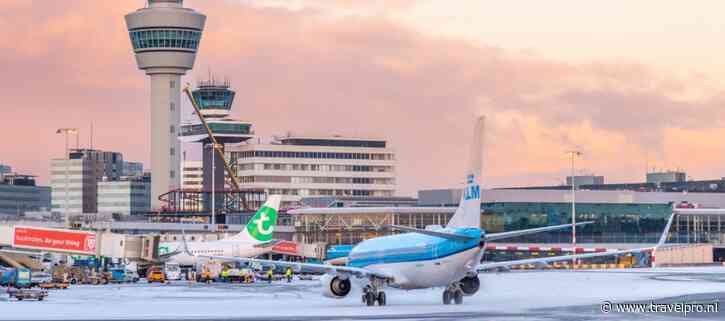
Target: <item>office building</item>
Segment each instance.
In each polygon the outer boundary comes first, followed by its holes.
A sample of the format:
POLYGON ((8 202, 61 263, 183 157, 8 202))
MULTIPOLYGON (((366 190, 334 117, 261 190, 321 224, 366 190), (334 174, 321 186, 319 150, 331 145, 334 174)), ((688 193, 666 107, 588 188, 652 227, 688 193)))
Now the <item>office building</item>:
POLYGON ((6 173, 10 173, 12 172, 12 168, 10 166, 6 165, 0 164, 0 175, 6 173))
POLYGON ((125 176, 143 176, 144 174, 143 163, 139 162, 134 162, 124 161, 123 164, 123 170, 122 175, 125 176))
POLYGON ((125 175, 124 172, 124 167, 127 162, 124 162, 122 154, 118 152, 112 152, 93 149, 71 149, 69 155, 69 159, 88 159, 96 162, 99 167, 95 169, 97 174, 102 177, 106 177, 110 180, 115 180, 125 175))
POLYGON ((305 197, 330 196, 392 197, 396 189, 396 166, 394 150, 388 147, 385 140, 347 138, 341 137, 297 137, 291 136, 277 139, 268 144, 244 144, 228 148, 230 159, 234 160, 240 184, 244 188, 265 190, 269 194, 278 194, 283 195, 282 207, 296 207, 300 205, 300 200, 305 197))
POLYGON ((0 216, 9 216, 13 217, 22 216, 24 213, 34 211, 41 211, 50 209, 50 187, 37 186, 33 176, 16 174, 11 172, 10 166, 4 166, 0 171, 0 216))
POLYGON ((123 173, 124 163, 122 154, 117 152, 110 152, 92 149, 74 149, 69 151, 67 159, 52 159, 51 164, 51 180, 52 194, 51 201, 53 211, 72 214, 91 213, 98 213, 98 181, 105 180, 111 181, 120 179, 123 173))
POLYGON ((181 147, 178 139, 181 107, 181 76, 193 67, 206 19, 206 16, 191 9, 183 7, 183 0, 148 0, 148 5, 125 16, 127 27, 138 67, 150 77, 151 137, 150 141, 152 180, 152 207, 158 208, 162 205, 157 196, 180 187, 181 147))
POLYGON ((201 191, 203 188, 203 166, 202 161, 184 161, 182 167, 182 190, 201 191))
POLYGON ((604 184, 604 176, 586 175, 579 175, 577 176, 567 176, 566 181, 566 185, 571 186, 574 181, 575 186, 590 185, 599 185, 604 184))
POLYGON ((107 213, 124 215, 145 214, 149 212, 151 200, 150 183, 150 176, 124 176, 117 180, 112 180, 104 179, 98 183, 98 213, 105 214, 107 213))

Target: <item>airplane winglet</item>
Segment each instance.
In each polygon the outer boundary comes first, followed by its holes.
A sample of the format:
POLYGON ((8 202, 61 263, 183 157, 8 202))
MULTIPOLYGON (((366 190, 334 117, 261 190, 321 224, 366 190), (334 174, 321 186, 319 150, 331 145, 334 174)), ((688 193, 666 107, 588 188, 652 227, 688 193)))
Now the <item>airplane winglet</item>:
POLYGON ((670 217, 662 234, 656 246, 656 248, 658 248, 662 246, 666 242, 669 231, 671 227, 671 225, 675 216, 675 213, 673 212, 670 217))

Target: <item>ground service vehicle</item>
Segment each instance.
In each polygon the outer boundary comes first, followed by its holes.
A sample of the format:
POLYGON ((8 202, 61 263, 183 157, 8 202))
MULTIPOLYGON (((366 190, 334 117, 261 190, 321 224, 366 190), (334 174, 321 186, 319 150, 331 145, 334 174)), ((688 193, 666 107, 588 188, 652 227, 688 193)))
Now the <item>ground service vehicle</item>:
POLYGON ((44 290, 30 289, 15 289, 10 291, 9 289, 8 294, 10 298, 15 298, 19 301, 29 299, 33 299, 41 301, 48 296, 48 292, 44 290))
POLYGON ((140 278, 138 273, 135 271, 128 269, 126 269, 125 272, 125 277, 127 278, 128 282, 132 282, 134 283, 138 282, 140 278))
POLYGON ((32 273, 31 274, 31 286, 36 287, 34 286, 39 286, 45 283, 51 283, 53 280, 51 274, 44 272, 34 272, 32 273))
POLYGON ((165 276, 167 280, 180 280, 181 278, 181 269, 179 264, 174 262, 167 262, 166 264, 165 262, 164 270, 165 276))
POLYGON ((29 288, 32 286, 31 281, 31 270, 24 268, 14 268, 12 269, 4 270, 0 279, 0 285, 3 286, 19 288, 29 288))
POLYGON ((68 283, 58 282, 49 282, 45 283, 41 283, 39 286, 40 288, 45 290, 50 289, 68 289, 69 285, 68 283))
POLYGON ((156 267, 150 268, 147 277, 148 284, 149 283, 155 283, 153 282, 165 283, 166 279, 165 275, 161 269, 162 268, 156 267))

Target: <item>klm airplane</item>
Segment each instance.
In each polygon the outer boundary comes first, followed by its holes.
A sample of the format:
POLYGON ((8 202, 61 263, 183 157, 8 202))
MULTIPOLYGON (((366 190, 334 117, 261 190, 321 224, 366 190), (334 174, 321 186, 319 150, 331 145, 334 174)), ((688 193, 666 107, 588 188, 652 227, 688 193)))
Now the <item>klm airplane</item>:
MULTIPOLYGON (((503 262, 480 263, 487 242, 530 234, 567 228, 572 225, 562 225, 508 232, 488 234, 480 228, 480 199, 481 137, 484 117, 480 117, 476 127, 470 171, 466 176, 466 183, 459 206, 445 228, 433 226, 422 229, 399 226, 390 226, 405 233, 368 239, 355 246, 349 254, 347 266, 324 264, 299 263, 236 257, 206 256, 211 258, 270 266, 279 266, 316 271, 324 274, 321 280, 324 295, 333 298, 343 298, 351 292, 353 278, 366 279, 362 299, 367 306, 386 305, 386 296, 384 290, 386 286, 409 290, 443 287, 442 300, 444 304, 461 304, 464 296, 474 295, 480 287, 479 273, 488 269, 523 264, 535 264, 653 250, 653 248, 519 260, 503 262)), ((584 225, 592 222, 584 222, 576 225, 584 225)))

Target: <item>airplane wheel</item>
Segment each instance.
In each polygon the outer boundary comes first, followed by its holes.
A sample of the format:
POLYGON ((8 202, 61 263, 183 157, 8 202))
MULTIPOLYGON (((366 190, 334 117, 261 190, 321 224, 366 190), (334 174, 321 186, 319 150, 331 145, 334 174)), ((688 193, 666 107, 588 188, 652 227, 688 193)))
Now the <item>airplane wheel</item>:
POLYGON ((452 296, 450 291, 446 290, 443 293, 443 304, 445 305, 449 305, 451 302, 452 296))
POLYGON ((456 305, 458 305, 462 304, 463 300, 463 292, 460 290, 453 292, 453 299, 456 305))
POLYGON ((378 298, 377 298, 379 306, 385 306, 386 304, 386 294, 384 292, 380 292, 378 295, 378 298))
POLYGON ((374 294, 372 292, 368 292, 367 294, 366 292, 366 305, 369 306, 374 306, 375 302, 376 299, 374 294))

